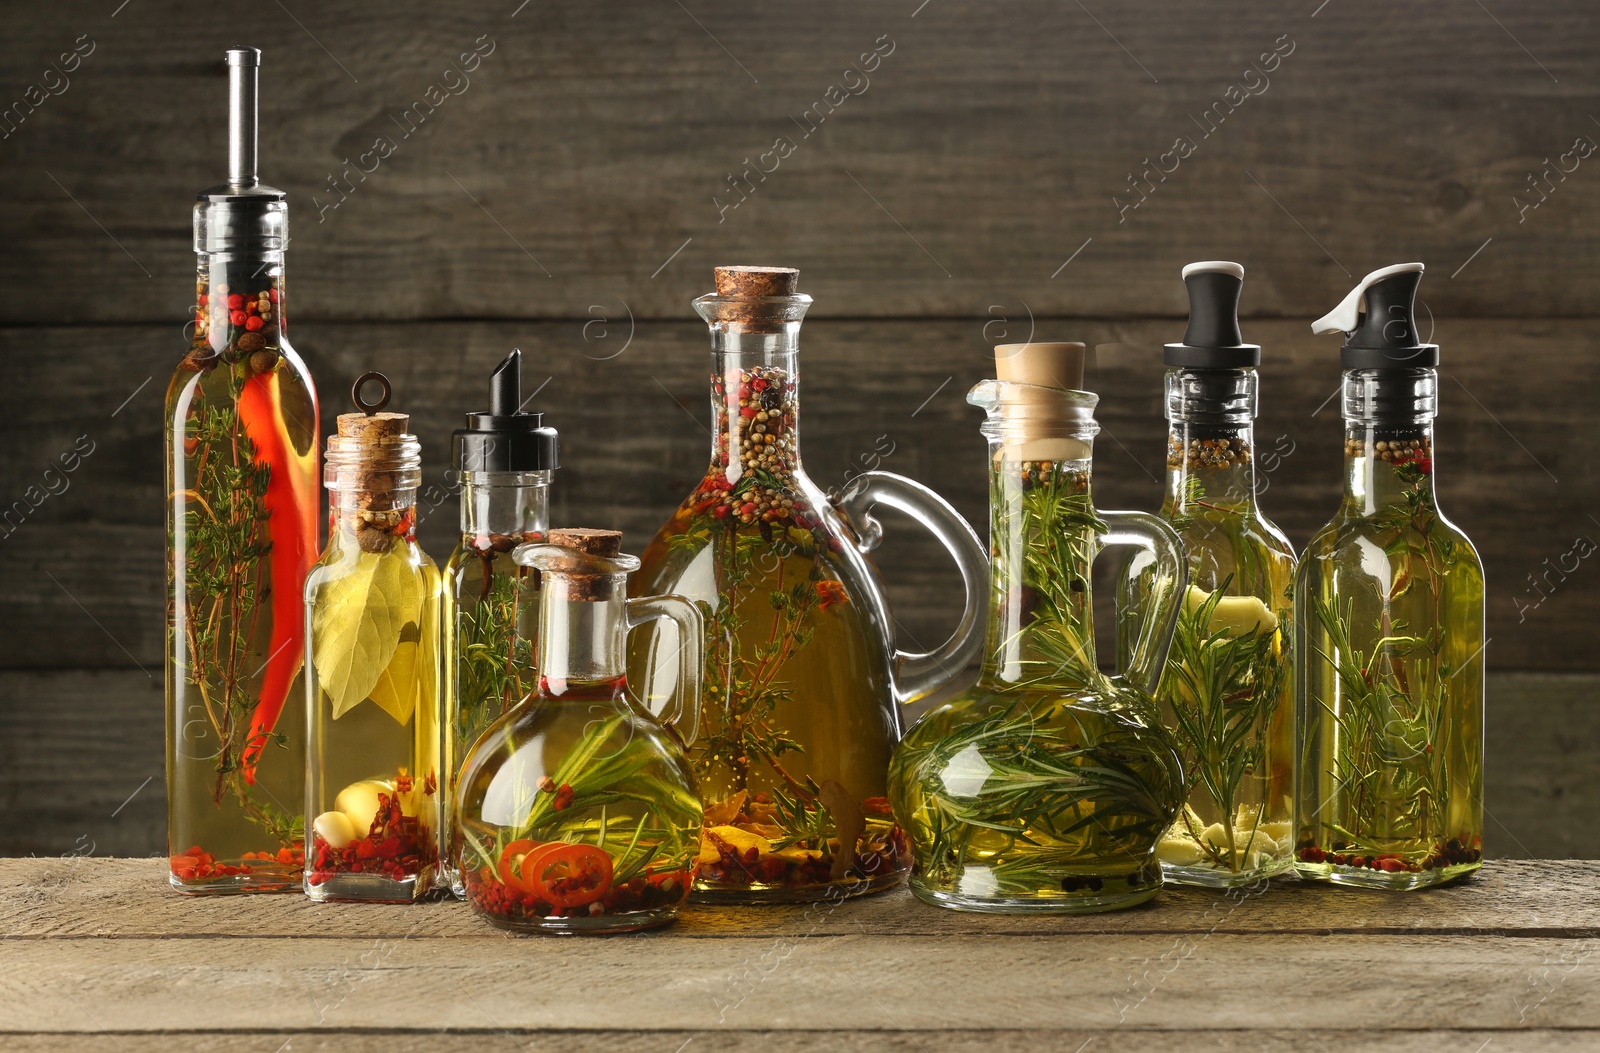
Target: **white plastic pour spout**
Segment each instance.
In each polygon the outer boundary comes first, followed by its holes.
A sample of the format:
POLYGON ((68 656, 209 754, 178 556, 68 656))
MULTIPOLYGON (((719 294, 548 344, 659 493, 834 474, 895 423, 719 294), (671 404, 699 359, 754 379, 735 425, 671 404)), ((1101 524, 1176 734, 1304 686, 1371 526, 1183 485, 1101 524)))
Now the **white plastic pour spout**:
POLYGON ((1312 323, 1313 332, 1318 335, 1335 332, 1352 333, 1359 327, 1362 301, 1368 288, 1379 281, 1397 274, 1410 272, 1423 273, 1426 267, 1420 261, 1389 266, 1373 271, 1366 275, 1332 311, 1312 323))

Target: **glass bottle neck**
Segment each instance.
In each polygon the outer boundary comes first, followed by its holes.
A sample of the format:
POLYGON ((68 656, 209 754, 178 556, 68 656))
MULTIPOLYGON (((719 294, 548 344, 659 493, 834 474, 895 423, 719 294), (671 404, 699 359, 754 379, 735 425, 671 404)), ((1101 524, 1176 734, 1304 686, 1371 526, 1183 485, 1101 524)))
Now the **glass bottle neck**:
POLYGON ((415 509, 416 487, 397 488, 380 493, 355 490, 344 490, 329 487, 328 546, 334 553, 357 551, 382 554, 400 543, 415 544, 417 518, 415 509))
POLYGON ((1222 512, 1245 515, 1256 511, 1255 447, 1252 424, 1230 426, 1200 425, 1174 420, 1169 423, 1166 486, 1162 514, 1164 518, 1222 512))
POLYGON ((1081 687, 1098 681, 1089 572, 1099 525, 1090 496, 1091 458, 1067 460, 1023 459, 1039 453, 1024 447, 1005 448, 991 441, 990 514, 991 579, 990 608, 981 681, 995 687, 1081 687))
POLYGON ((1374 424, 1347 420, 1345 424, 1345 484, 1342 507, 1346 515, 1369 516, 1393 506, 1434 508, 1435 504, 1433 480, 1433 428, 1431 419, 1420 418, 1410 422, 1374 424))
MULTIPOLYGON (((194 352, 240 357, 277 354, 284 343, 285 317, 284 255, 283 251, 246 253, 224 252, 197 252, 196 309, 192 342, 194 352)), ((258 358, 256 372, 263 372, 271 365, 258 358)))
POLYGON ((474 539, 511 538, 519 542, 540 540, 548 529, 548 496, 552 473, 548 470, 531 472, 463 472, 460 505, 460 525, 463 536, 474 539))
POLYGON ((576 577, 545 569, 541 588, 538 642, 538 666, 543 697, 591 699, 599 697, 621 697, 626 665, 626 576, 576 577))
POLYGON ((736 487, 745 475, 764 472, 781 481, 800 471, 798 435, 798 372, 795 344, 799 323, 793 323, 785 331, 774 333, 730 332, 713 328, 711 391, 713 426, 711 458, 713 470, 722 473, 730 485, 736 487))

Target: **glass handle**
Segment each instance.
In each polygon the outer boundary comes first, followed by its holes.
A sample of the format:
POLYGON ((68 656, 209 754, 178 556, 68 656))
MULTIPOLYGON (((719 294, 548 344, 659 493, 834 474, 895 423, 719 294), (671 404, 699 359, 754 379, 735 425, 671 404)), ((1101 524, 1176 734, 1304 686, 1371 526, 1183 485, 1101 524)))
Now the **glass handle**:
MULTIPOLYGON (((1153 696, 1165 666, 1189 576, 1186 551, 1178 534, 1163 520, 1153 514, 1134 511, 1098 511, 1108 530, 1097 539, 1099 548, 1130 546, 1141 550, 1142 556, 1129 561, 1125 574, 1129 577, 1150 573, 1148 592, 1141 593, 1146 612, 1137 627, 1130 625, 1127 640, 1118 649, 1124 664, 1120 675, 1153 696)), ((1124 586, 1117 590, 1119 606, 1124 603, 1129 590, 1124 586)), ((1124 611, 1118 610, 1118 624, 1124 623, 1124 611)))
POLYGON ((657 718, 675 728, 683 744, 687 747, 697 736, 702 693, 702 656, 703 622, 699 611, 691 601, 675 594, 631 599, 626 602, 626 627, 630 631, 644 624, 660 619, 670 620, 676 628, 678 640, 678 676, 676 690, 657 718))
POLYGON ((930 652, 912 652, 896 649, 894 656, 893 692, 897 701, 908 704, 926 696, 957 675, 976 659, 982 645, 989 559, 981 542, 967 521, 937 493, 915 481, 893 473, 874 471, 855 476, 836 501, 857 532, 857 548, 864 553, 874 550, 882 539, 882 525, 870 514, 874 506, 881 503, 911 516, 941 542, 961 572, 965 589, 965 605, 958 627, 945 643, 930 652))

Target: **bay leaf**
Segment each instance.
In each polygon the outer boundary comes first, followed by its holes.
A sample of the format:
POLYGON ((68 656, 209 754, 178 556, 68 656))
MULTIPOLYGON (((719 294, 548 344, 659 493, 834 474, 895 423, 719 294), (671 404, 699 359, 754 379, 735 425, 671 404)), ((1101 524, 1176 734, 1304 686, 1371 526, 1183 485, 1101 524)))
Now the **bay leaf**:
POLYGON ((405 625, 419 620, 424 591, 415 569, 408 562, 400 546, 385 554, 361 552, 346 572, 321 586, 312 618, 312 642, 314 662, 320 685, 332 700, 332 715, 335 720, 371 694, 378 680, 394 658, 405 625))
POLYGON ((387 712, 402 726, 408 724, 415 710, 421 686, 418 675, 427 666, 418 664, 419 653, 423 650, 422 635, 417 622, 409 622, 402 628, 401 641, 370 693, 370 700, 387 712))

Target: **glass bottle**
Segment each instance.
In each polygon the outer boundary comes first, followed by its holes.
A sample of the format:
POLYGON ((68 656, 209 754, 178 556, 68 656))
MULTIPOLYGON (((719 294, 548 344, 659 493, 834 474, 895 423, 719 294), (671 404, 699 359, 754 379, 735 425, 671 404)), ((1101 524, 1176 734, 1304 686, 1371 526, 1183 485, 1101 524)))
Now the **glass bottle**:
POLYGON ((1190 580, 1158 698, 1165 721, 1177 741, 1186 779, 1186 804, 1156 853, 1168 882, 1226 888, 1253 883, 1293 868, 1293 680, 1288 642, 1292 625, 1293 550, 1283 533, 1261 514, 1257 501, 1253 421, 1257 413, 1259 345, 1242 344, 1237 315, 1244 268, 1221 261, 1188 265, 1183 272, 1191 303, 1191 318, 1183 342, 1166 345, 1166 410, 1169 423, 1166 492, 1160 513, 1185 543, 1190 580))
POLYGON ((300 682, 303 654, 302 584, 317 553, 319 407, 311 377, 286 335, 283 263, 288 236, 285 194, 258 181, 256 173, 256 93, 259 52, 251 47, 226 52, 231 87, 229 181, 201 193, 194 208, 194 245, 198 262, 194 327, 189 350, 175 371, 166 398, 166 482, 168 495, 166 697, 169 882, 184 893, 299 889, 303 851, 304 723, 300 682))
POLYGON ((1315 332, 1346 331, 1342 400, 1345 425, 1345 489, 1338 513, 1309 543, 1296 578, 1296 650, 1299 657, 1297 864, 1301 877, 1367 887, 1407 889, 1433 885, 1475 870, 1481 865, 1484 707, 1484 582, 1481 563, 1470 541, 1438 511, 1434 488, 1433 420, 1437 409, 1437 345, 1416 343, 1412 307, 1423 264, 1388 267, 1369 274, 1338 309, 1314 325, 1315 332), (1368 309, 1357 313, 1363 293, 1368 309))
POLYGON ((694 740, 701 685, 700 618, 695 606, 679 596, 625 599, 627 575, 638 568, 638 558, 620 553, 621 534, 613 530, 551 530, 549 543, 517 548, 516 561, 539 572, 538 689, 491 725, 465 757, 453 811, 467 898, 476 912, 497 927, 520 931, 583 933, 629 931, 670 923, 687 899, 700 840, 702 807, 683 744, 694 740), (655 619, 670 619, 682 634, 676 701, 665 724, 628 696, 624 639, 629 629, 655 619))
POLYGON ((306 894, 316 900, 411 901, 421 896, 433 885, 438 859, 440 716, 439 630, 440 580, 436 566, 415 541, 415 497, 421 474, 420 442, 406 431, 408 415, 378 411, 388 402, 388 381, 371 372, 357 380, 353 395, 364 412, 339 415, 338 433, 327 441, 325 481, 330 496, 329 541, 305 585, 309 751, 306 794, 309 835, 304 877, 306 894), (375 407, 360 402, 359 390, 369 379, 382 383, 385 395, 375 407))
MULTIPOLYGON (((442 770, 448 774, 441 804, 450 807, 464 753, 491 723, 536 689, 537 572, 512 560, 517 545, 542 541, 548 526, 548 496, 553 470, 557 465, 556 430, 542 426, 543 414, 522 412, 520 350, 513 350, 492 374, 490 410, 468 415, 468 426, 454 433, 453 463, 461 481, 460 538, 444 569, 445 716, 442 770)), ((441 857, 446 881, 458 896, 465 893, 454 863, 458 853, 446 845, 441 857)), ((448 812, 440 823, 447 837, 452 826, 448 812)))
MULTIPOLYGON (((1181 809, 1184 782, 1171 737, 1160 724, 1150 694, 1165 659, 1185 575, 1181 544, 1169 526, 1145 512, 1098 512, 1090 496, 1095 393, 1023 382, 992 380, 977 384, 967 399, 990 415, 982 429, 990 447, 991 582, 985 653, 978 683, 923 716, 896 749, 889 776, 892 807, 909 835, 915 859, 910 885, 918 899, 951 908, 1008 913, 1075 913, 1115 909, 1148 900, 1162 885, 1155 847, 1181 809), (1107 676, 1097 667, 1089 567, 1100 550, 1112 545, 1136 545, 1154 564, 1146 615, 1123 676, 1107 676)), ((1001 376, 1063 376, 1081 388, 1083 344, 997 347, 1001 376), (1073 358, 1065 367, 1050 370, 1008 360, 1073 358)))
MULTIPOLYGON (((933 492, 903 477, 874 471, 854 478, 835 505, 801 467, 798 442, 798 332, 811 297, 796 293, 797 272, 788 268, 716 268, 717 291, 694 301, 712 334, 713 458, 705 476, 647 548, 633 586, 639 592, 681 594, 702 605, 706 688, 699 738, 689 751, 706 805, 706 827, 695 888, 697 900, 712 902, 782 902, 875 891, 897 883, 910 861, 885 797, 887 762, 902 727, 897 705, 923 697, 963 670, 979 647, 983 550, 971 528, 933 492), (953 636, 930 654, 899 652, 882 589, 866 557, 881 535, 869 511, 879 501, 911 515, 938 538, 955 559, 967 585, 966 609, 953 636)), ((646 632, 636 638, 633 681, 648 700, 659 699, 673 679, 679 642, 671 633, 646 632)))

